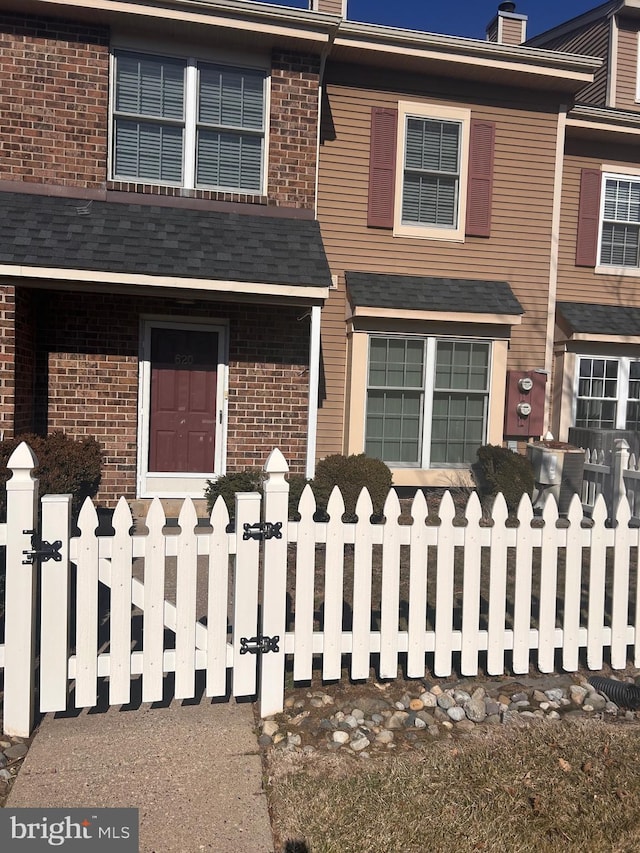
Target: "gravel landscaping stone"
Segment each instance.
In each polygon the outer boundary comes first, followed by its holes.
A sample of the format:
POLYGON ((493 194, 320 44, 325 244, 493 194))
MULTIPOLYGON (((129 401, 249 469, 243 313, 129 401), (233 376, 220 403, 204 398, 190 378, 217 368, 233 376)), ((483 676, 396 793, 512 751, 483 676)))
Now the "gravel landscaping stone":
POLYGON ((617 707, 583 680, 577 684, 568 676, 551 676, 536 683, 520 683, 515 679, 509 684, 503 679, 480 684, 467 680, 462 684, 433 684, 417 681, 399 693, 394 683, 358 685, 356 698, 350 702, 342 696, 338 684, 333 697, 327 692, 308 692, 304 699, 287 697, 284 713, 263 722, 259 741, 261 748, 276 745, 287 750, 346 750, 363 758, 380 750, 420 749, 435 738, 464 737, 475 730, 498 725, 532 725, 542 723, 555 724, 562 720, 597 717, 635 724, 640 720, 640 711, 617 707))

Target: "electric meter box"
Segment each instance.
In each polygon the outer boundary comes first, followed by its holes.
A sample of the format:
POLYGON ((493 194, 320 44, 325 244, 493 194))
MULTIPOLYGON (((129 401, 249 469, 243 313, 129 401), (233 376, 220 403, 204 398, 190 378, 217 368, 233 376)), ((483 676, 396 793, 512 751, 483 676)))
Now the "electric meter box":
POLYGON ((507 381, 504 432, 506 438, 524 438, 539 437, 543 434, 546 379, 546 373, 538 371, 507 371, 507 381))

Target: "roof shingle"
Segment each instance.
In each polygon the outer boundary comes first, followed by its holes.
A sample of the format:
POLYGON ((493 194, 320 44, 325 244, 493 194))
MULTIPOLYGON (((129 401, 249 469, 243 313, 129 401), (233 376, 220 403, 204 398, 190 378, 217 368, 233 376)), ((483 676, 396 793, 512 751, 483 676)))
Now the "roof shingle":
POLYGON ((318 223, 312 220, 251 215, 145 204, 93 201, 20 193, 3 193, 0 197, 0 263, 18 265, 230 281, 325 287, 331 286, 331 278, 318 223))
POLYGON ((345 273, 349 297, 354 307, 374 307, 394 309, 412 309, 425 311, 520 315, 525 312, 506 281, 471 280, 434 277, 379 274, 353 271, 345 273))
POLYGON ((593 334, 619 336, 635 336, 640 335, 640 309, 626 306, 567 302, 557 302, 557 309, 564 319, 573 333, 593 334))

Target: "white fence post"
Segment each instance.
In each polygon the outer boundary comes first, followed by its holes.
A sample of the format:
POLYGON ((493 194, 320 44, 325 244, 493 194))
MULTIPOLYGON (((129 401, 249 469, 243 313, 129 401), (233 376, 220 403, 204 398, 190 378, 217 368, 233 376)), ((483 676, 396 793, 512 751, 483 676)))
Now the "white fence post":
POLYGON ((267 539, 264 544, 262 621, 262 635, 279 638, 278 652, 271 651, 261 656, 259 693, 260 713, 263 718, 281 712, 283 708, 284 686, 287 573, 288 513, 289 484, 284 477, 290 468, 280 450, 273 449, 264 467, 266 478, 264 484, 264 521, 281 525, 280 536, 267 539))
POLYGON ((626 493, 624 478, 624 473, 629 467, 630 446, 625 439, 615 439, 616 448, 612 456, 612 463, 611 482, 609 514, 611 518, 616 518, 621 499, 626 493))
POLYGON ((37 516, 38 480, 33 477, 33 472, 39 461, 26 443, 22 442, 10 456, 7 467, 12 471, 12 477, 7 482, 7 536, 6 559, 4 694, 3 713, 5 734, 28 738, 33 725, 34 713, 35 628, 37 597, 37 561, 26 562, 25 552, 31 549, 31 534, 35 529, 37 516))
POLYGON ((260 521, 261 497, 259 493, 236 493, 235 500, 236 551, 233 594, 233 661, 232 692, 234 697, 255 695, 256 690, 257 656, 242 649, 242 638, 248 640, 259 635, 258 620, 258 601, 260 545, 258 540, 249 536, 249 529, 245 538, 245 524, 249 528, 260 521))
POLYGON ((44 712, 65 710, 67 705, 68 667, 69 573, 69 549, 72 495, 47 495, 42 497, 42 539, 53 543, 60 540, 59 560, 42 561, 41 574, 40 706, 40 710, 44 712))

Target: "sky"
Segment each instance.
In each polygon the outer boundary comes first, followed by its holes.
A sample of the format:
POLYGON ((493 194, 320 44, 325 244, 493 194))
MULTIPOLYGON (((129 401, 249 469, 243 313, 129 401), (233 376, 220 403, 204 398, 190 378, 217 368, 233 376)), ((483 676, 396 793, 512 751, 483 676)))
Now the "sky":
MULTIPOLYGON (((496 13, 499 0, 348 0, 348 16, 350 20, 466 37, 484 39, 487 25, 496 13)), ((603 0, 526 0, 516 0, 516 13, 528 15, 527 34, 529 38, 600 5, 603 0)), ((308 9, 308 0, 281 0, 275 4, 308 9)))

